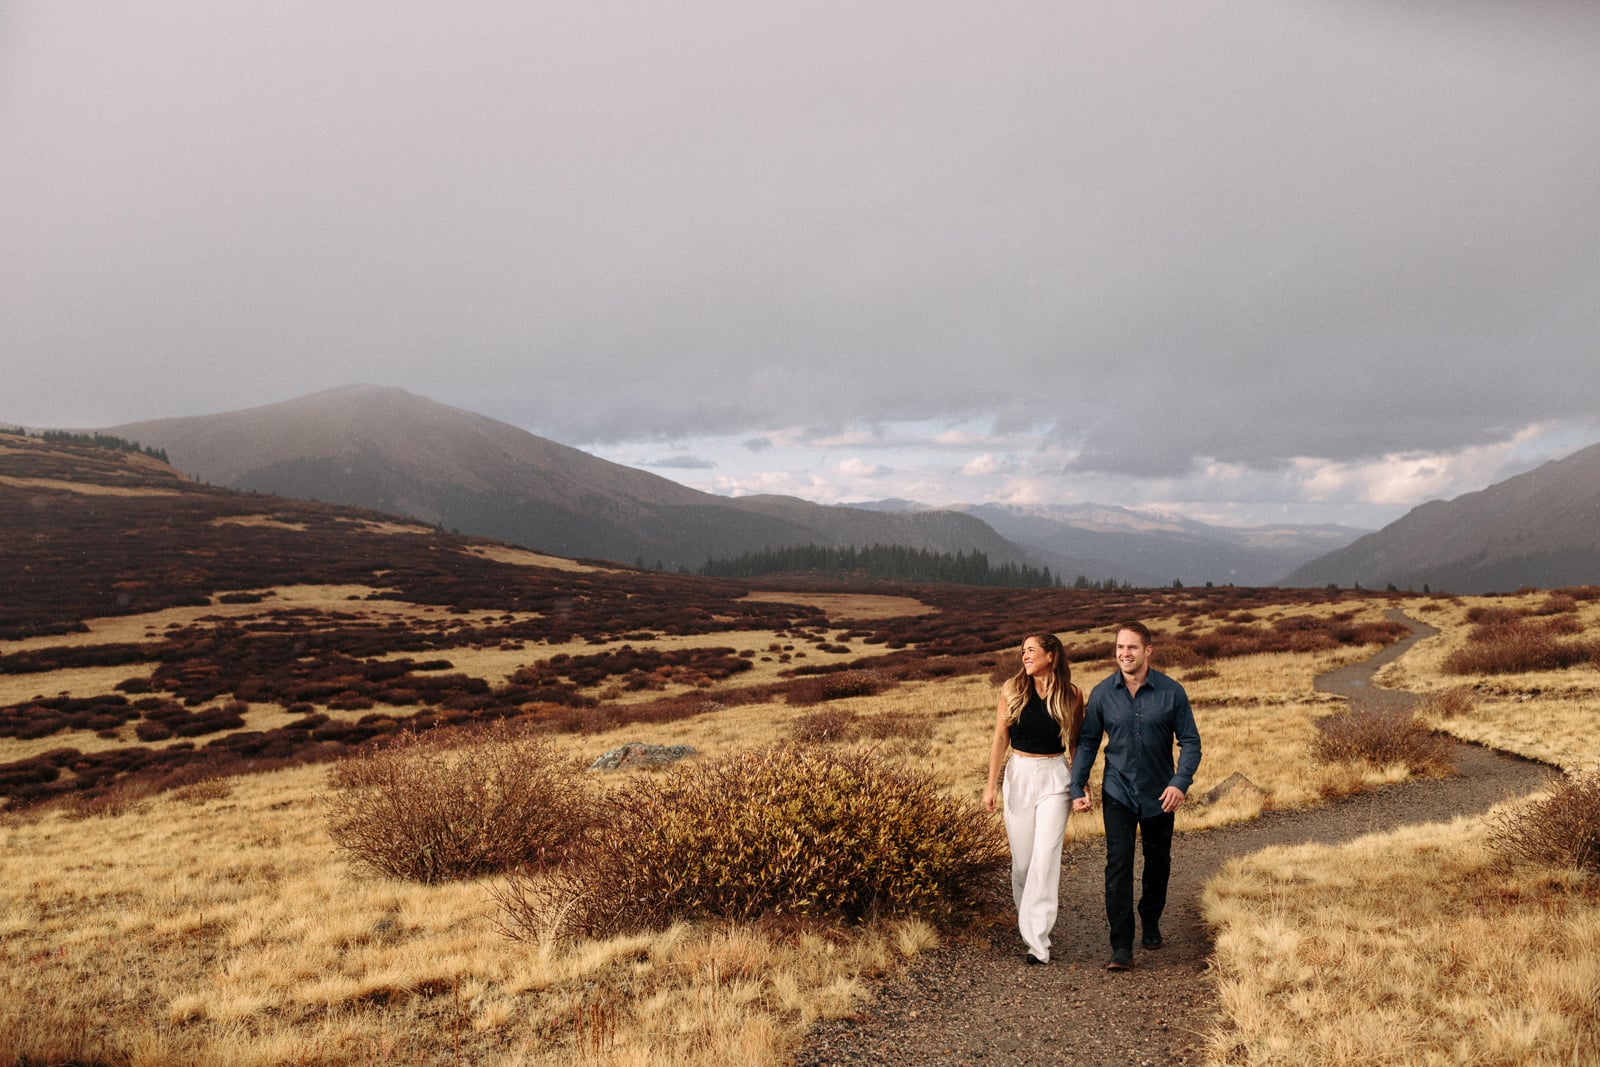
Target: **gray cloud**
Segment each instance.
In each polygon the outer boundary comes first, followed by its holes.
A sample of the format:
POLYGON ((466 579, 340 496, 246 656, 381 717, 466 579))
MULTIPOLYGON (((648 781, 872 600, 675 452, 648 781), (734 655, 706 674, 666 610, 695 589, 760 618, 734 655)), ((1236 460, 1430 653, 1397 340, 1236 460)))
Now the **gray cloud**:
POLYGON ((171 2, 107 8, 41 2, 6 5, 0 51, 0 278, 10 305, 0 324, 8 364, 3 417, 35 424, 95 425, 259 404, 354 380, 391 383, 573 443, 640 442, 984 415, 1001 428, 1052 423, 1075 471, 1176 478, 1214 461, 1272 472, 1308 455, 1340 463, 1504 441, 1534 422, 1591 419, 1600 404, 1600 63, 1600 7, 1544 0, 1516 4, 1039 3, 967 8, 913 4, 466 5, 358 2, 321 8, 171 2))

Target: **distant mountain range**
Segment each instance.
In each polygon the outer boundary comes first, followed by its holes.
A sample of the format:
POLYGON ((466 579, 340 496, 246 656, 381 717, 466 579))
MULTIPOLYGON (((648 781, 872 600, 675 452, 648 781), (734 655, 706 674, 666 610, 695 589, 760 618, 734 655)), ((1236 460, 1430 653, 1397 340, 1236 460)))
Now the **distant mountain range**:
POLYGON ((1600 580, 1600 451, 1591 450, 1457 501, 1427 504, 1376 534, 1339 526, 1222 527, 1131 508, 1096 505, 1030 508, 983 503, 930 509, 901 500, 833 507, 781 496, 720 497, 590 455, 497 421, 388 387, 350 386, 263 407, 220 414, 125 424, 101 431, 165 450, 176 468, 215 485, 367 507, 567 556, 694 569, 707 560, 777 546, 899 544, 935 552, 982 551, 994 563, 1045 565, 1070 584, 1077 576, 1143 586, 1183 584, 1422 586, 1455 591, 1600 580))
POLYGON ((1344 546, 1363 534, 1362 530, 1335 525, 1309 526, 1283 524, 1240 528, 1215 526, 1175 515, 1095 504, 1034 507, 987 504, 959 506, 958 510, 981 519, 1010 540, 1030 547, 1046 558, 1087 560, 1089 577, 1129 574, 1136 585, 1170 583, 1174 576, 1190 584, 1274 585, 1303 562, 1344 546))
POLYGON ((1295 586, 1352 585, 1461 593, 1509 592, 1523 586, 1550 588, 1600 583, 1600 447, 1599 443, 1531 471, 1451 500, 1425 503, 1390 525, 1291 572, 1282 584, 1295 586))
POLYGON ((352 385, 273 405, 220 414, 126 424, 103 431, 164 450, 176 468, 214 485, 378 509, 466 533, 498 539, 564 556, 603 559, 675 569, 772 546, 896 543, 937 552, 983 551, 993 563, 1023 563, 1025 553, 974 517, 945 513, 882 514, 770 496, 727 498, 704 493, 649 473, 601 459, 495 420, 391 388, 352 385))

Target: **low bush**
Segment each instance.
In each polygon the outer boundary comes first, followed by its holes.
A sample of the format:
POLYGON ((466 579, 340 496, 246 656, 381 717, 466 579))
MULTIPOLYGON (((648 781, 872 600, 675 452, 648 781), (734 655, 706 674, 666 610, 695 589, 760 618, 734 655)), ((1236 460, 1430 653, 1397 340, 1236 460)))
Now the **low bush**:
POLYGON ((1449 719, 1465 715, 1473 709, 1473 696, 1471 688, 1466 686, 1457 686, 1431 695, 1424 699, 1420 711, 1444 719, 1449 719))
POLYGON ((1533 608, 1533 614, 1540 616, 1549 616, 1576 612, 1578 605, 1577 599, 1568 593, 1560 592, 1552 592, 1546 596, 1545 600, 1533 608))
POLYGON ((1497 813, 1491 823, 1489 838, 1491 845, 1506 862, 1577 869, 1600 875, 1600 769, 1591 769, 1584 773, 1566 775, 1556 782, 1546 796, 1497 813))
POLYGON ((920 717, 907 711, 895 709, 878 711, 864 717, 860 724, 860 731, 864 737, 880 741, 894 737, 911 738, 925 737, 929 731, 927 723, 920 717))
POLYGON ((873 915, 917 913, 936 919, 952 914, 1007 859, 1006 841, 997 821, 969 802, 947 795, 928 774, 887 763, 868 750, 841 751, 791 744, 673 768, 664 775, 637 778, 608 796, 606 815, 562 868, 518 872, 498 892, 505 934, 532 941, 562 934, 605 936, 631 929, 661 928, 681 918, 749 919, 765 915, 862 919, 873 915))
POLYGON ((811 744, 842 741, 849 736, 857 720, 856 713, 842 709, 826 708, 801 715, 795 719, 791 727, 790 736, 796 743, 811 744))
POLYGON ((1558 670, 1593 661, 1600 653, 1600 643, 1590 640, 1562 640, 1563 635, 1573 632, 1572 617, 1559 615, 1538 622, 1521 616, 1504 618, 1497 615, 1480 621, 1469 633, 1467 642, 1446 656, 1441 666, 1444 672, 1457 675, 1480 674, 1503 674, 1558 670))
POLYGON ((792 684, 786 695, 787 702, 792 705, 805 706, 838 699, 875 695, 888 687, 889 682, 880 672, 872 670, 851 669, 801 678, 792 684))
POLYGON ((1402 762, 1411 773, 1434 774, 1449 773, 1452 769, 1449 758, 1453 743, 1448 737, 1431 731, 1418 720, 1411 710, 1373 711, 1358 710, 1330 716, 1317 722, 1318 731, 1311 744, 1311 756, 1320 762, 1333 763, 1354 762, 1380 767, 1402 762))
POLYGON ((473 877, 559 856, 592 819, 593 793, 580 761, 563 755, 553 740, 544 735, 500 723, 467 734, 401 732, 386 745, 338 762, 329 776, 333 794, 328 813, 328 831, 335 842, 358 860, 385 875, 426 883, 473 877))

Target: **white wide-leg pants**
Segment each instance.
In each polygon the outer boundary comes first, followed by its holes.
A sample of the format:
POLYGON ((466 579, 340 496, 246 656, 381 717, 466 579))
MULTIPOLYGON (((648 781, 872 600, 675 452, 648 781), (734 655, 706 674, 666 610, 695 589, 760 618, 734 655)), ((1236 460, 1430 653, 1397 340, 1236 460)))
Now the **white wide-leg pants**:
POLYGON ((1032 956, 1044 962, 1050 959, 1051 931, 1057 918, 1062 847, 1069 810, 1070 773, 1064 757, 1031 757, 1012 754, 1005 767, 1003 815, 1012 857, 1012 886, 1019 931, 1032 956))

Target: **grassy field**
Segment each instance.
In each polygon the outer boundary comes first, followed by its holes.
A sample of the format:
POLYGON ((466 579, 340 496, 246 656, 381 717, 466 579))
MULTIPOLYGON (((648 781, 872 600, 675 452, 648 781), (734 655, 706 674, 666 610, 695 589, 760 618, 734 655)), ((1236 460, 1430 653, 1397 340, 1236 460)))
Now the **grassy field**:
MULTIPOLYGON (((1526 801, 1506 804, 1489 816, 1366 837, 1341 847, 1270 849, 1233 863, 1207 888, 1206 913, 1217 932, 1215 962, 1224 1017, 1211 1042, 1211 1063, 1231 1065, 1307 1064, 1340 1067, 1395 1064, 1572 1065, 1597 1062, 1600 1035, 1600 879, 1589 873, 1542 864, 1512 863, 1493 847, 1496 831, 1526 806, 1526 801)), ((1600 730, 1596 730, 1600 672, 1592 659, 1562 670, 1539 669, 1539 653, 1528 659, 1533 669, 1463 672, 1452 654, 1495 636, 1483 630, 1474 637, 1473 613, 1505 612, 1537 621, 1551 599, 1541 593, 1463 601, 1428 599, 1406 604, 1407 611, 1441 630, 1383 670, 1380 680, 1391 687, 1459 697, 1432 724, 1455 735, 1581 773, 1600 765, 1600 730)), ((1555 629, 1579 636, 1600 620, 1594 601, 1557 604, 1579 621, 1555 629)))
MULTIPOLYGON (((982 788, 997 688, 1026 632, 1058 631, 1086 688, 1107 673, 1114 623, 1140 616, 1158 631, 1157 663, 1188 686, 1205 739, 1205 759, 1178 824, 1187 831, 1326 802, 1406 776, 1406 765, 1314 761, 1317 721, 1341 706, 1311 685, 1317 673, 1364 658, 1398 635, 1383 613, 1398 605, 1442 630, 1384 671, 1383 683, 1436 696, 1434 726, 1576 770, 1599 761, 1593 591, 1461 599, 1315 590, 1017 590, 726 582, 564 560, 347 509, 199 488, 153 460, 17 441, 0 445, 8 466, 0 491, 0 827, 0 1063, 170 1067, 180 1064, 784 1064, 813 1021, 856 1012, 870 984, 938 942, 939 930, 923 918, 734 922, 706 918, 610 939, 517 941, 506 936, 495 894, 504 875, 427 886, 381 877, 351 861, 329 836, 330 764, 403 730, 470 729, 507 719, 542 730, 585 762, 626 741, 693 745, 702 761, 819 732, 929 774, 950 796, 976 801, 982 788), (1252 785, 1209 803, 1205 794, 1237 772, 1252 785)), ((1224 1013, 1213 1052, 1217 1064, 1575 1062, 1597 1045, 1593 880, 1550 869, 1499 870, 1485 850, 1485 827, 1468 823, 1320 850, 1261 855, 1232 868, 1210 890, 1224 1013)), ((1098 834, 1098 819, 1073 819, 1073 838, 1098 834)))
MULTIPOLYGON (((183 1063, 782 1063, 812 1021, 856 1010, 867 984, 938 941, 935 928, 913 919, 859 925, 698 923, 605 941, 527 945, 500 934, 492 880, 431 886, 393 882, 351 865, 326 834, 327 770, 321 765, 202 780, 150 795, 130 786, 93 801, 49 804, 0 819, 0 1004, 0 1062, 183 1063)), ((1316 765, 1303 757, 1314 719, 1330 710, 1330 699, 1311 690, 1316 673, 1370 654, 1376 646, 1341 646, 1317 652, 1245 655, 1185 669, 1206 733, 1207 759, 1182 819, 1188 829, 1250 818, 1262 808, 1303 805, 1393 779, 1399 769, 1316 765), (1212 806, 1198 800, 1205 790, 1238 770, 1260 787, 1212 806)), ((975 800, 981 793, 997 677, 1013 667, 1008 653, 985 673, 904 682, 877 694, 826 702, 849 722, 841 744, 874 746, 883 757, 930 770, 952 792, 975 800)), ((691 744, 706 758, 781 741, 818 708, 774 699, 720 702, 714 685, 696 690, 707 710, 661 722, 629 722, 572 736, 570 746, 586 760, 629 740, 691 744)), ((492 648, 451 652, 454 663, 500 679, 530 654, 492 648)), ((828 602, 838 622, 904 605, 878 598, 828 602)), ((30 675, 34 689, 49 692, 106 681, 65 670, 58 677, 30 675)), ((191 608, 105 626, 163 632, 191 608)), ((1377 618, 1383 602, 1339 604, 1341 613, 1377 618)), ((1109 672, 1109 663, 1084 663, 1076 670, 1086 686, 1109 672)), ((725 634, 664 639, 672 647, 726 640, 725 634)), ((248 713, 257 729, 284 712, 265 705, 248 713)), ((1073 820, 1073 836, 1098 834, 1097 820, 1073 820)), ((1311 605, 1282 610, 1315 618, 1333 609, 1311 605)), ((284 588, 283 602, 304 602, 313 594, 284 588)), ((1105 642, 1102 628, 1064 637, 1105 642)), ((8 741, 12 752, 31 752, 40 742, 8 741)), ((811 660, 843 657, 811 649, 811 660)))

